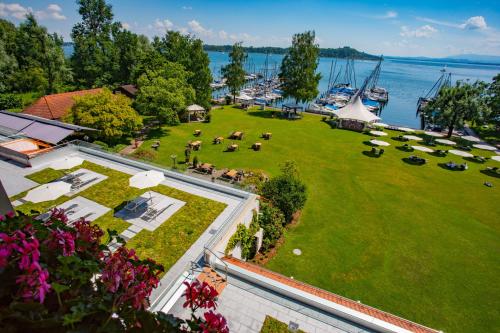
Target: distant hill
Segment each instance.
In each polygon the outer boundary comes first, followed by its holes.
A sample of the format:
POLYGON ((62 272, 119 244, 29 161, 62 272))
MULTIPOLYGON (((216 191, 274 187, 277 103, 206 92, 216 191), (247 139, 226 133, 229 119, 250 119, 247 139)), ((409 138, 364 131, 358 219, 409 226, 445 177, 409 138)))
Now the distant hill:
MULTIPOLYGON (((353 59, 366 60, 378 60, 379 56, 368 54, 364 52, 359 51, 353 48, 345 46, 340 48, 320 48, 320 57, 349 58, 353 59)), ((274 47, 244 47, 245 51, 249 53, 260 53, 281 54, 285 54, 288 48, 274 47)), ((230 52, 232 47, 231 45, 204 45, 204 49, 207 51, 230 52)))
POLYGON ((461 60, 476 62, 485 63, 489 63, 500 64, 500 56, 493 55, 489 55, 467 54, 460 54, 462 55, 457 55, 446 57, 446 59, 461 60))

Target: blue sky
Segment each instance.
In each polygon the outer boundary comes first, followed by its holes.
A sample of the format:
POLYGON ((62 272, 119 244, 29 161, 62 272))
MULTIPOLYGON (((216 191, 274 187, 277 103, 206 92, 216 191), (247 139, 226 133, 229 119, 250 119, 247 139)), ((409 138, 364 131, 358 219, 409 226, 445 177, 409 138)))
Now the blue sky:
MULTIPOLYGON (((215 0, 209 1, 117 0, 108 2, 112 4, 116 20, 121 21, 129 30, 149 36, 160 35, 168 28, 196 35, 209 44, 231 44, 237 41, 243 41, 244 45, 264 46, 286 46, 290 44, 292 34, 310 29, 315 30, 320 47, 351 46, 368 53, 401 56, 425 56, 438 57, 469 53, 495 55, 500 55, 500 1, 403 0, 399 1, 252 1, 229 1, 215 0)), ((72 27, 80 19, 75 0, 0 1, 0 17, 19 23, 24 14, 31 10, 50 31, 61 33, 67 41, 72 27)))

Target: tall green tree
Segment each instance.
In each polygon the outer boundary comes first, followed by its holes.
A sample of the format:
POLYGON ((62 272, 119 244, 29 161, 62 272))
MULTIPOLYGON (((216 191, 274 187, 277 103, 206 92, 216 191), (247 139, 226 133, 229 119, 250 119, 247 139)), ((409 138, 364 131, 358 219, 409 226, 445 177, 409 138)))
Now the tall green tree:
POLYGON ((241 43, 235 43, 232 48, 231 52, 229 53, 230 63, 222 68, 222 74, 226 81, 226 85, 228 86, 229 90, 233 96, 233 104, 236 100, 236 96, 238 92, 243 86, 245 83, 245 75, 244 64, 247 58, 247 54, 245 53, 241 43))
POLYGON ((210 85, 212 81, 212 77, 209 65, 210 61, 208 55, 203 48, 203 42, 199 39, 189 35, 184 35, 176 31, 168 31, 161 39, 157 38, 153 41, 153 45, 157 51, 169 61, 178 63, 184 66, 185 70, 193 74, 188 77, 188 82, 194 89, 196 93, 195 102, 200 105, 208 109, 210 105, 211 95, 212 91, 210 85))
POLYGON ((74 45, 74 52, 72 56, 72 64, 77 84, 87 88, 100 86, 113 83, 113 73, 116 67, 114 60, 114 46, 111 37, 113 22, 113 15, 111 5, 106 4, 105 0, 78 0, 79 13, 82 17, 82 21, 78 23, 73 27, 71 35, 74 45))
POLYGON ((445 87, 441 88, 436 98, 428 103, 424 110, 424 113, 431 123, 439 125, 448 129, 447 137, 451 136, 455 128, 462 128, 466 120, 475 123, 482 122, 489 116, 490 110, 487 105, 485 96, 486 90, 486 84, 481 81, 477 81, 471 84, 457 81, 455 86, 445 87))
POLYGON ((100 139, 108 143, 113 143, 133 134, 133 132, 138 130, 142 124, 142 119, 131 106, 131 100, 120 94, 114 94, 106 88, 103 92, 96 94, 91 94, 75 98, 75 103, 72 109, 72 121, 76 124, 100 130, 94 134, 96 139, 100 139))
POLYGON ((490 115, 488 120, 497 124, 500 124, 500 73, 493 78, 493 82, 489 85, 487 93, 488 93, 488 105, 491 111, 490 115))
POLYGON ((293 36, 292 45, 288 50, 282 61, 279 77, 282 81, 282 88, 285 98, 294 98, 296 103, 311 101, 319 94, 318 85, 321 78, 321 73, 315 73, 318 65, 319 47, 315 42, 315 31, 307 31, 293 36))
POLYGON ((143 114, 152 115, 156 117, 160 124, 177 125, 186 114, 186 107, 194 101, 195 95, 195 91, 188 83, 189 72, 185 71, 183 66, 177 63, 167 62, 163 67, 155 71, 149 70, 140 77, 138 81, 139 91, 135 103, 136 108, 143 114))

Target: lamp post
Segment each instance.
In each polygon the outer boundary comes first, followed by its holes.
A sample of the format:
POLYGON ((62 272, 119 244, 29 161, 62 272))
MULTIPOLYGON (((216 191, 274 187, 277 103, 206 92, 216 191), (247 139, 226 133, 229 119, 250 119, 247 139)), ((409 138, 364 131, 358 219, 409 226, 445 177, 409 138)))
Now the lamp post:
POLYGON ((176 161, 177 155, 174 154, 170 156, 172 160, 173 165, 173 169, 176 169, 176 161))

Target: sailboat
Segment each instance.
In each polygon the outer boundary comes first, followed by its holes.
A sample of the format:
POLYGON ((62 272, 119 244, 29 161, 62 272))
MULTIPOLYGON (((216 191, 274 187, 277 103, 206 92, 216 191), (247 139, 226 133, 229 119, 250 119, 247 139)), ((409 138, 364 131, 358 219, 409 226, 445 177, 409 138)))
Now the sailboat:
POLYGON ((440 91, 443 87, 447 87, 451 85, 451 73, 447 71, 446 66, 440 70, 441 75, 428 92, 423 96, 419 97, 417 102, 417 106, 416 117, 420 116, 421 122, 421 129, 425 129, 428 121, 423 111, 430 101, 436 98, 440 91))

